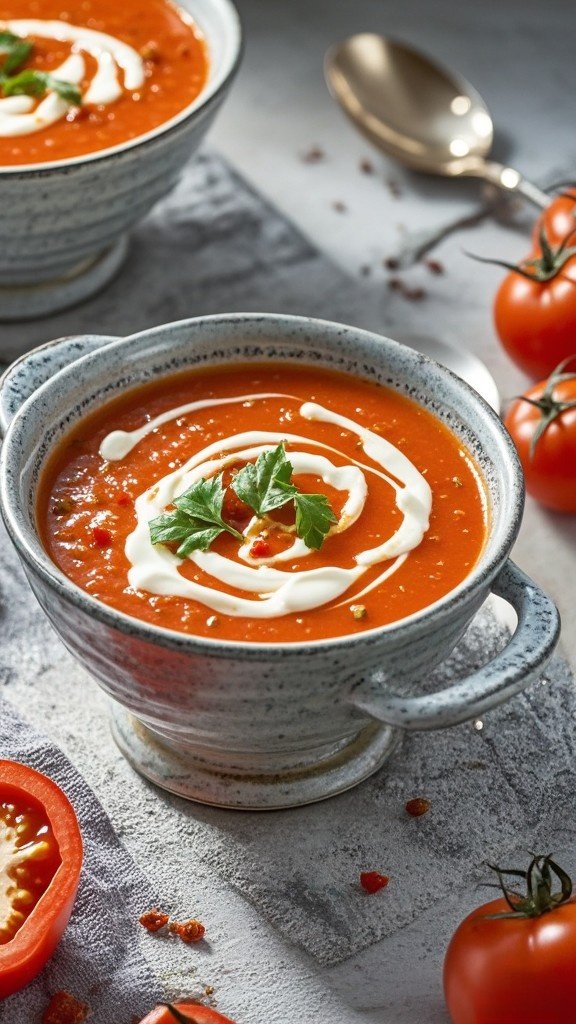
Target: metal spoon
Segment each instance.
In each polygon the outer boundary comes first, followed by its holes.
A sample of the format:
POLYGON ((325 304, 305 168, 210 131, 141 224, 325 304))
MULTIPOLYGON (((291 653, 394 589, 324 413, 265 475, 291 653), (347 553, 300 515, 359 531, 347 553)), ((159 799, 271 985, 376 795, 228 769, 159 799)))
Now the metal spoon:
POLYGON ((353 36, 329 49, 325 59, 325 76, 331 93, 354 124, 374 145, 414 170, 454 177, 463 176, 478 177, 509 192, 517 192, 540 208, 545 208, 550 200, 546 194, 525 179, 515 169, 487 159, 493 142, 493 123, 484 101, 474 88, 462 78, 409 46, 375 34, 364 33, 353 36))

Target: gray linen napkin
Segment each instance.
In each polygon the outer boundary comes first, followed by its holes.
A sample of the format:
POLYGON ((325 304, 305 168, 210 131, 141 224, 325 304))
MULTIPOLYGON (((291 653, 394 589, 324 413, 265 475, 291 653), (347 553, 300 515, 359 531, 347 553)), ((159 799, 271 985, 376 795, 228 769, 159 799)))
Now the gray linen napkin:
POLYGON ((66 792, 78 815, 84 841, 85 857, 80 886, 71 921, 52 960, 32 984, 0 1003, 0 1021, 9 1024, 32 1024, 40 1019, 51 995, 58 990, 67 990, 92 1007, 94 1024, 128 1024, 151 1008, 161 996, 162 989, 152 974, 140 948, 140 928, 137 919, 142 910, 154 902, 150 886, 116 836, 102 808, 82 777, 60 750, 40 735, 5 700, 0 700, 0 757, 21 761, 50 776, 66 792))
MULTIPOLYGON (((535 684, 528 693, 486 717, 481 730, 470 724, 442 733, 410 736, 392 761, 364 785, 327 803, 293 811, 262 815, 225 812, 199 807, 157 791, 130 770, 110 742, 101 703, 86 677, 51 632, 26 587, 12 551, 5 540, 0 545, 0 586, 3 616, 0 644, 0 677, 14 702, 54 735, 100 797, 123 841, 176 912, 178 902, 210 915, 210 887, 204 872, 215 869, 285 935, 324 964, 336 963, 405 926, 452 891, 458 892, 485 871, 480 865, 488 857, 504 859, 510 851, 540 843, 557 847, 574 833, 574 682, 566 665, 556 658, 548 672, 549 684, 535 684), (370 898, 356 884, 360 870, 378 870, 391 876, 389 888, 370 898), (423 795, 431 799, 431 811, 421 819, 409 819, 402 809, 407 798, 423 795)), ((0 353, 18 340, 31 343, 86 329, 119 334, 178 317, 227 309, 280 309, 360 322, 374 315, 358 290, 217 157, 206 155, 189 167, 179 187, 135 233, 133 259, 111 288, 85 305, 46 322, 0 329, 0 353)), ((482 662, 504 639, 491 617, 478 620, 441 680, 482 662)), ((178 986, 189 970, 183 956, 175 969, 163 943, 155 943, 153 953, 161 980, 178 986)), ((233 953, 233 937, 221 936, 216 939, 233 953)))

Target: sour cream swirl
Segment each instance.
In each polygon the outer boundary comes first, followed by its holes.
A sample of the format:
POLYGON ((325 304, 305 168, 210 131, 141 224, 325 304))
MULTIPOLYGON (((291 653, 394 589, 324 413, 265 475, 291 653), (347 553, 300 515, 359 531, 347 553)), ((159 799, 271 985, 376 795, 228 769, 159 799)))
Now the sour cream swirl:
MULTIPOLYGON (((86 77, 87 69, 84 54, 90 54, 96 61, 96 71, 83 95, 83 103, 107 106, 121 97, 125 91, 135 91, 143 86, 145 79, 144 63, 138 52, 132 47, 109 34, 56 20, 30 19, 0 21, 0 29, 25 38, 31 37, 51 39, 72 44, 72 54, 52 72, 53 76, 79 87, 86 77)), ((17 96, 0 99, 0 137, 17 137, 35 133, 55 123, 67 115, 68 103, 50 89, 40 102, 30 96, 17 96)))
MULTIPOLYGON (((352 420, 318 404, 306 401, 297 409, 302 420, 330 423, 357 436, 361 447, 373 466, 354 459, 344 466, 335 464, 329 455, 347 458, 338 449, 300 434, 258 430, 241 432, 213 442, 137 497, 135 504, 137 525, 126 541, 125 551, 131 566, 128 575, 129 585, 135 590, 196 600, 212 610, 232 616, 266 619, 316 608, 340 598, 373 566, 388 563, 381 573, 360 592, 364 595, 395 572, 422 540, 428 528, 433 496, 425 478, 402 452, 384 438, 352 420), (347 495, 339 519, 329 533, 338 533, 350 528, 360 518, 370 489, 367 480, 371 475, 382 478, 394 490, 396 506, 402 515, 402 522, 392 536, 378 546, 357 552, 350 568, 328 565, 316 569, 293 571, 277 568, 278 564, 303 559, 312 553, 296 535, 290 548, 263 560, 250 556, 250 539, 261 525, 255 516, 244 531, 246 542, 239 548, 239 562, 212 551, 195 551, 188 557, 200 570, 228 588, 257 596, 241 597, 183 577, 179 570, 184 561, 162 545, 152 545, 148 523, 198 480, 218 474, 232 463, 252 461, 281 442, 290 443, 289 457, 296 474, 313 474, 347 495), (299 444, 319 451, 298 450, 299 444)), ((272 392, 193 402, 167 411, 133 431, 113 431, 103 439, 99 452, 105 461, 123 460, 144 437, 169 421, 212 406, 294 397, 272 392)))

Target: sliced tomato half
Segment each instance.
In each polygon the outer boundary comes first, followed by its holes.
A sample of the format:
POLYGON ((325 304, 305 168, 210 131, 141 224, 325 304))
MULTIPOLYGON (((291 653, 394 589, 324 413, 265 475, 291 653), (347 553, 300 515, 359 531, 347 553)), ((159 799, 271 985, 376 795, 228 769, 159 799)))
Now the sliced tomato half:
POLYGON ((53 953, 69 921, 79 882, 83 853, 82 839, 76 815, 67 797, 52 780, 29 767, 14 761, 0 760, 0 998, 4 998, 27 985, 42 969, 53 953))

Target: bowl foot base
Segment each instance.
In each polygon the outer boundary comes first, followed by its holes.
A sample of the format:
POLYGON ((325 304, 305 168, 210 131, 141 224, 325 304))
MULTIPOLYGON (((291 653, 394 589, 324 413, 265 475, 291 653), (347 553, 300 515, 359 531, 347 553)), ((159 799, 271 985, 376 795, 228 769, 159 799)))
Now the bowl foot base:
POLYGON ((84 301, 106 286, 116 274, 126 257, 128 249, 128 236, 122 236, 116 243, 95 257, 85 261, 69 274, 50 280, 28 285, 15 285, 0 287, 0 321, 13 322, 29 320, 61 311, 84 301))
POLYGON ((164 746, 153 733, 120 706, 114 706, 112 716, 112 732, 115 742, 134 769, 161 788, 192 801, 224 808, 242 810, 272 810, 300 806, 322 800, 352 788, 374 773, 395 751, 400 741, 400 731, 370 723, 352 742, 333 757, 299 770, 270 775, 231 774, 211 768, 209 764, 199 763, 164 746))

